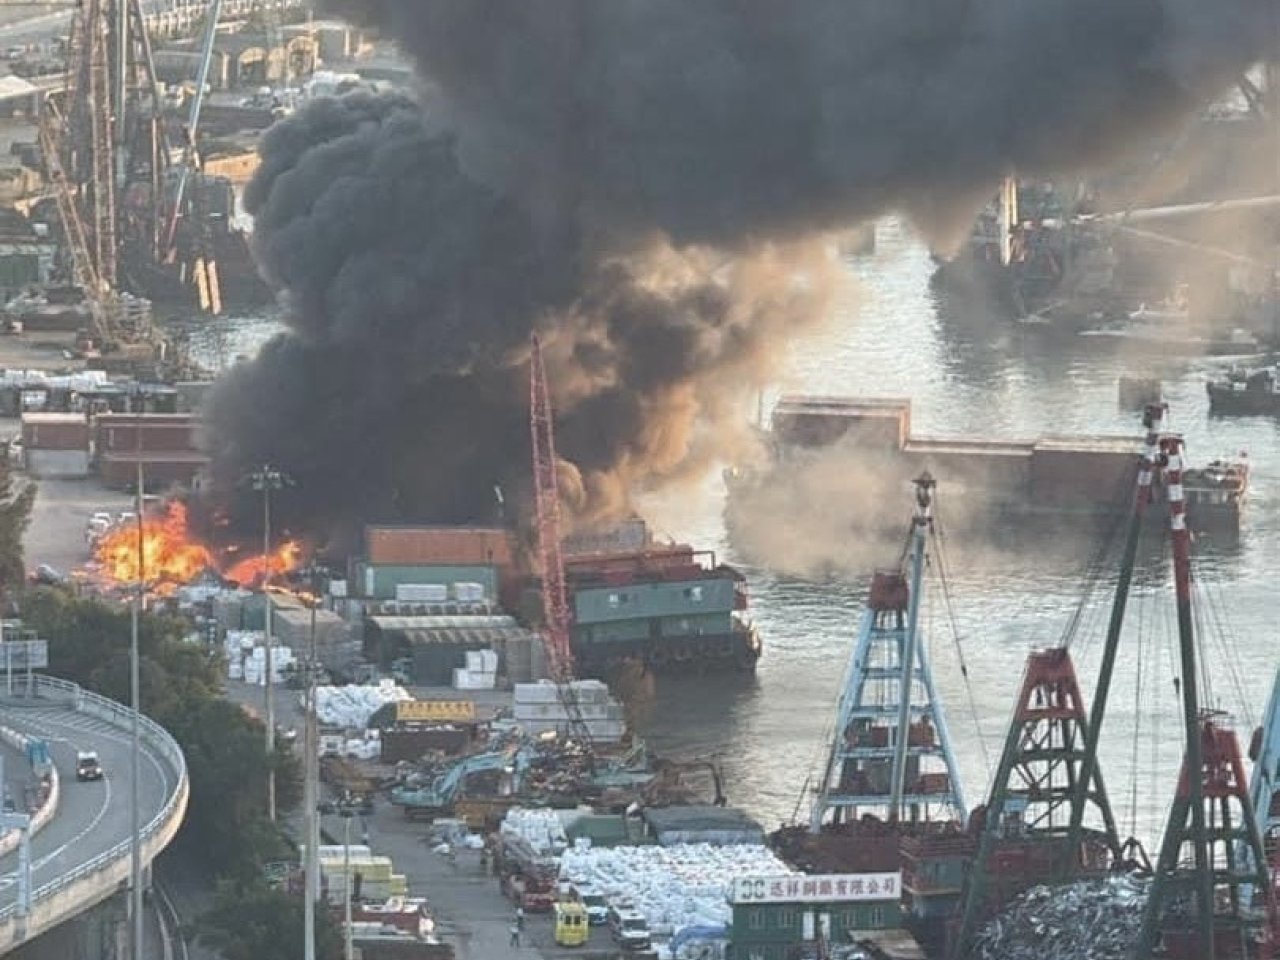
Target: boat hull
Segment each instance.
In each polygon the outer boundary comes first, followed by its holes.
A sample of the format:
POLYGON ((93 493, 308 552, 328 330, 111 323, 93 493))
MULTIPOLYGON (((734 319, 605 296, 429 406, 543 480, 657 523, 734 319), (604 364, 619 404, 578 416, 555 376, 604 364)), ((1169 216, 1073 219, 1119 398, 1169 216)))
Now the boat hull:
POLYGON ((626 663, 642 663, 649 671, 658 675, 753 673, 763 649, 759 640, 753 633, 735 632, 686 638, 664 638, 635 641, 583 642, 574 643, 574 654, 579 672, 586 676, 607 677, 626 663))
POLYGON ((1257 415, 1280 414, 1280 392, 1247 389, 1237 390, 1225 385, 1214 383, 1208 383, 1207 388, 1211 412, 1215 414, 1257 415))

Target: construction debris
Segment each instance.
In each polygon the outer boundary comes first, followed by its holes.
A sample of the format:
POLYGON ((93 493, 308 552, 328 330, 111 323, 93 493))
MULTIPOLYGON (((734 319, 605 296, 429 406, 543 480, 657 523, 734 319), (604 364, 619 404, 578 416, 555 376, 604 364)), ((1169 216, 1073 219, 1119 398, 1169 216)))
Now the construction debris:
POLYGON ((1129 960, 1137 940, 1150 882, 1129 874, 1053 887, 1036 886, 1021 895, 979 932, 969 953, 971 960, 1129 960))

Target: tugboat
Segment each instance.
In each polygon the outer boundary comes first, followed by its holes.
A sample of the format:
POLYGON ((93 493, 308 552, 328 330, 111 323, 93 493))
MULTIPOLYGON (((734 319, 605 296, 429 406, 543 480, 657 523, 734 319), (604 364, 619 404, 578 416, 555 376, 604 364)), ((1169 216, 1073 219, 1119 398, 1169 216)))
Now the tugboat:
POLYGON ((1252 369, 1233 367, 1228 370, 1222 379, 1209 381, 1206 386, 1211 412, 1225 414, 1280 414, 1280 367, 1274 366, 1252 369))

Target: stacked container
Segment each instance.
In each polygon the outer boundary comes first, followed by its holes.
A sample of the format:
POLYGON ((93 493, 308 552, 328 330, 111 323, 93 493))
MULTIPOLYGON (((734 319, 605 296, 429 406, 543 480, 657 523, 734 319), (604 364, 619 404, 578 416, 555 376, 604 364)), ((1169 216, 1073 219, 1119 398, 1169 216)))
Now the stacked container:
POLYGON ((350 849, 348 872, 343 845, 322 845, 317 849, 323 887, 331 904, 342 904, 353 886, 353 877, 358 874, 361 879, 361 897, 368 900, 381 901, 407 895, 407 882, 404 874, 395 874, 391 858, 373 854, 368 846, 352 844, 350 849))
POLYGON ((491 690, 495 688, 498 663, 498 654, 492 650, 475 650, 466 652, 466 667, 455 668, 453 672, 453 688, 460 690, 491 690))
MULTIPOLYGON (((620 740, 625 730, 625 718, 623 708, 610 694, 607 685, 597 680, 580 680, 570 683, 568 694, 576 701, 578 713, 584 722, 588 734, 593 741, 610 742, 620 740)), ((549 682, 514 685, 513 719, 529 734, 536 735, 550 731, 566 730, 569 723, 569 713, 556 686, 549 682)))
POLYGON ((420 584, 396 584, 395 589, 395 601, 405 603, 432 604, 442 604, 448 601, 448 589, 445 584, 427 583, 420 584))
POLYGON ((485 601, 485 585, 477 582, 457 582, 453 584, 454 599, 460 603, 480 603, 485 601))

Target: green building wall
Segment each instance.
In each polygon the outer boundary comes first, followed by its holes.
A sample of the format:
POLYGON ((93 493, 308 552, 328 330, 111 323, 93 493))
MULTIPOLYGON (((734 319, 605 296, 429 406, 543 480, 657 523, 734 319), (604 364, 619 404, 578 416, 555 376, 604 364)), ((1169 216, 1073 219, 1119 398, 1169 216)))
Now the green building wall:
POLYGON ((898 929, 901 925, 901 902, 895 900, 859 902, 735 904, 727 960, 788 960, 791 947, 804 941, 804 913, 814 913, 814 930, 822 913, 830 913, 830 942, 834 944, 849 943, 851 931, 898 929))
POLYGON ((727 615, 734 609, 735 596, 734 581, 730 578, 725 578, 603 586, 574 590, 573 597, 575 619, 578 624, 597 624, 651 618, 688 618, 717 613, 727 615))

